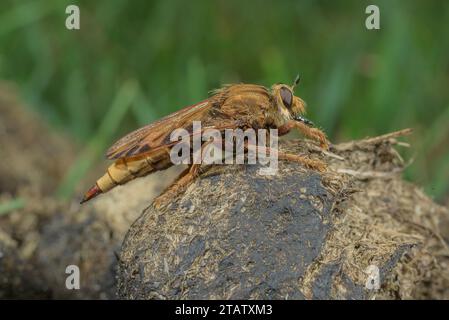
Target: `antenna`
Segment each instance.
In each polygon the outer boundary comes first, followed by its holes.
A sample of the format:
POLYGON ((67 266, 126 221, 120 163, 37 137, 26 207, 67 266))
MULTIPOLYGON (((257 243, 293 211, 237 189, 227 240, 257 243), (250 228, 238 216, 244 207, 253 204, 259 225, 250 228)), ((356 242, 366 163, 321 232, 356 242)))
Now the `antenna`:
POLYGON ((292 86, 292 90, 299 84, 300 80, 300 76, 299 73, 296 77, 292 86))

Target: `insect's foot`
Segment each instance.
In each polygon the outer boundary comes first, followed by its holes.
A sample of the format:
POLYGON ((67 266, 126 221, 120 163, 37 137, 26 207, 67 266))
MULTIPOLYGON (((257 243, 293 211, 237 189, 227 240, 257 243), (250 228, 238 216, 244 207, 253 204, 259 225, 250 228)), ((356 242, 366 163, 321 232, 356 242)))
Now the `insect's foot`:
POLYGON ((165 193, 161 195, 154 199, 153 203, 153 207, 156 209, 159 209, 169 204, 170 203, 172 198, 167 195, 165 193))
POLYGON ((324 139, 321 139, 319 140, 320 146, 323 150, 328 151, 329 149, 330 143, 324 136, 324 139))
POLYGON ((153 202, 153 206, 157 209, 159 209, 167 205, 173 201, 178 195, 182 194, 185 190, 185 186, 179 183, 184 181, 183 180, 184 177, 174 183, 168 188, 160 195, 156 198, 155 198, 153 202))
POLYGON ((327 142, 322 143, 321 141, 320 146, 324 151, 328 151, 329 149, 329 143, 327 142))
POLYGON ((321 130, 314 128, 311 129, 311 135, 320 143, 320 147, 325 150, 329 150, 329 141, 328 141, 326 136, 321 130))

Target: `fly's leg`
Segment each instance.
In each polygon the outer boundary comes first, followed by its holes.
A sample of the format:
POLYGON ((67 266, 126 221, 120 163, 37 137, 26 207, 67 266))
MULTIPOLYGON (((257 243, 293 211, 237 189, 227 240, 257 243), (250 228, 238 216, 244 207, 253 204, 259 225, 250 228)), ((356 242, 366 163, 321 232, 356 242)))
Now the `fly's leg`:
POLYGON ((278 129, 278 136, 282 136, 288 134, 295 126, 294 121, 288 121, 287 123, 282 126, 281 125, 278 129))
POLYGON ((292 154, 286 153, 279 151, 278 153, 278 157, 279 159, 288 161, 292 162, 296 162, 301 164, 308 168, 321 172, 325 171, 327 166, 323 161, 315 159, 313 159, 303 156, 292 154))
POLYGON ((305 123, 298 121, 291 121, 286 125, 295 127, 297 129, 307 137, 311 138, 319 142, 322 149, 328 150, 329 146, 329 142, 324 132, 316 128, 312 128, 305 124, 305 123))
POLYGON ((153 201, 153 206, 157 209, 170 202, 174 198, 178 195, 185 191, 190 184, 195 180, 199 173, 200 164, 192 164, 191 166, 180 174, 173 184, 169 186, 166 190, 153 201))
MULTIPOLYGON (((171 185, 160 195, 153 201, 153 205, 157 209, 168 203, 178 195, 184 192, 187 188, 198 176, 200 171, 201 164, 196 164, 190 164, 190 167, 181 173, 172 185, 171 185)), ((201 159, 204 159, 205 150, 206 150, 211 141, 204 143, 201 147, 201 159)))
POLYGON ((323 162, 316 159, 312 159, 308 157, 287 153, 281 151, 275 150, 269 147, 257 146, 252 145, 248 145, 247 148, 258 148, 263 149, 265 153, 270 154, 272 153, 277 154, 278 159, 293 162, 299 163, 310 169, 312 169, 321 172, 325 172, 327 165, 323 162))

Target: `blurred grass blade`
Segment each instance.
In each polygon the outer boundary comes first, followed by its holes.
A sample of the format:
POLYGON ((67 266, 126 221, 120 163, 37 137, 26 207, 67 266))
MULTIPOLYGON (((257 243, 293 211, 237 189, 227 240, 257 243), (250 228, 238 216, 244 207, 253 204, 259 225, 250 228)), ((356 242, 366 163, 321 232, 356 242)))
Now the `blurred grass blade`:
POLYGON ((66 174, 57 192, 57 196, 62 199, 67 200, 72 196, 75 189, 80 180, 84 177, 86 173, 107 146, 113 135, 135 99, 137 91, 137 84, 133 81, 127 81, 122 86, 116 95, 111 107, 99 127, 95 135, 66 174))
POLYGON ((60 7, 54 2, 46 3, 35 1, 27 1, 29 2, 24 2, 19 5, 12 6, 10 10, 5 10, 3 14, 0 17, 0 37, 15 30, 38 21, 48 15, 50 12, 55 11, 60 7))
POLYGON ((10 201, 2 203, 0 203, 0 216, 7 214, 12 211, 20 209, 24 207, 25 206, 25 202, 24 199, 20 198, 17 198, 10 201))
POLYGON ((158 117, 154 107, 153 107, 151 102, 146 96, 140 87, 138 89, 138 93, 134 102, 132 105, 132 113, 137 124, 141 126, 145 125, 157 119, 158 117))

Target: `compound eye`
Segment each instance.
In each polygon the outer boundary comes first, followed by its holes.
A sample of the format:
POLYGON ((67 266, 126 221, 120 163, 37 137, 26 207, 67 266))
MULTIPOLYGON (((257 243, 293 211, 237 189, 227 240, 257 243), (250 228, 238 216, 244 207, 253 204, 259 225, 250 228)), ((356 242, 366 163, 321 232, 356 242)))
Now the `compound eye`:
POLYGON ((285 106, 289 109, 291 108, 293 98, 292 93, 290 90, 284 87, 283 86, 280 90, 280 94, 283 102, 285 106))

